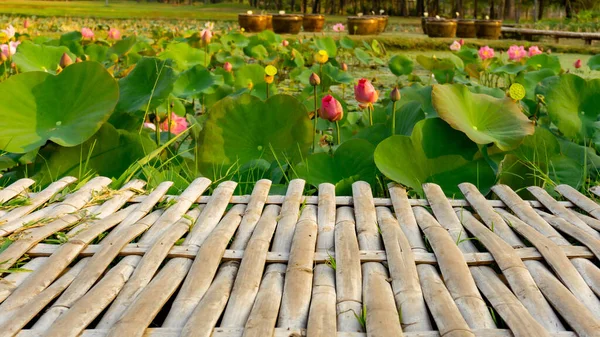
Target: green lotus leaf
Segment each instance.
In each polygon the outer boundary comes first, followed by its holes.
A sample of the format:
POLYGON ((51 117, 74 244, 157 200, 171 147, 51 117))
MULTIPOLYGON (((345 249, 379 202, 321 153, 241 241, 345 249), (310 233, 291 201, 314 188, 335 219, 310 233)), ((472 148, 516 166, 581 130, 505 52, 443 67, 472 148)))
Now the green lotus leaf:
POLYGON ((175 64, 174 68, 179 71, 184 71, 194 66, 199 65, 206 67, 210 63, 211 57, 204 52, 206 51, 195 48, 186 43, 173 43, 168 45, 165 51, 158 56, 160 60, 172 59, 175 64))
POLYGON ((593 56, 589 59, 587 63, 588 67, 592 70, 600 70, 600 54, 593 56))
POLYGON ((396 55, 391 58, 388 65, 392 73, 397 76, 407 75, 413 72, 413 61, 409 58, 403 55, 396 55))
POLYGON ((259 44, 249 48, 248 52, 248 56, 249 56, 258 60, 262 60, 267 58, 269 56, 269 52, 268 51, 263 45, 259 44))
POLYGON ((522 84, 526 90, 526 94, 525 98, 529 100, 535 100, 535 92, 537 85, 547 78, 555 75, 554 71, 550 69, 543 69, 536 71, 530 71, 525 73, 521 76, 517 77, 516 82, 522 84))
POLYGON ((400 135, 404 135, 409 136, 411 135, 415 125, 421 120, 425 119, 425 115, 421 107, 421 103, 417 101, 412 101, 396 109, 396 113, 395 134, 400 135))
POLYGON ((437 113, 432 104, 432 86, 423 86, 419 84, 413 84, 413 85, 405 87, 401 89, 401 100, 398 102, 400 106, 407 103, 411 101, 417 101, 421 103, 421 106, 427 118, 432 118, 437 117, 437 113))
POLYGON ((69 51, 69 48, 62 46, 55 46, 39 45, 26 41, 18 46, 16 54, 13 57, 13 61, 21 72, 37 71, 41 71, 55 74, 60 62, 62 55, 66 52, 73 60, 77 59, 75 55, 69 51))
POLYGON ((137 38, 135 35, 132 35, 128 37, 118 41, 109 49, 109 54, 117 54, 118 56, 122 56, 128 53, 133 47, 136 44, 137 38))
POLYGON ((509 150, 518 146, 525 136, 533 134, 534 126, 521 111, 519 107, 515 102, 508 98, 499 99, 488 95, 471 93, 465 85, 434 85, 432 93, 433 104, 439 116, 447 122, 454 128, 463 132, 473 141, 482 145, 494 143, 502 150, 509 150))
POLYGON ((457 185, 463 182, 470 182, 475 184, 485 195, 496 181, 494 172, 487 162, 478 156, 478 147, 463 133, 452 128, 442 120, 438 118, 423 119, 416 124, 410 137, 401 135, 391 136, 380 143, 375 150, 374 159, 379 170, 390 179, 413 189, 422 195, 422 184, 430 182, 439 184, 448 196, 459 195, 460 192, 457 185))
POLYGON ((367 52, 360 48, 355 48, 354 50, 354 54, 357 59, 363 64, 366 65, 370 65, 373 59, 372 56, 367 53, 367 52))
POLYGON ((341 39, 340 40, 340 46, 344 48, 345 49, 354 49, 355 47, 355 43, 353 40, 346 36, 345 36, 341 39))
POLYGON ((200 65, 191 68, 181 74, 174 84, 173 89, 173 94, 179 97, 187 98, 190 97, 196 97, 201 94, 213 94, 216 88, 224 84, 223 76, 214 74, 210 71, 200 65))
POLYGON ((316 187, 322 183, 331 183, 336 185, 336 195, 352 195, 351 182, 360 181, 362 180, 374 185, 376 181, 376 175, 377 169, 374 162, 373 157, 375 146, 363 139, 353 139, 342 143, 336 150, 333 156, 327 153, 319 153, 308 156, 305 161, 295 167, 296 172, 300 178, 304 179, 310 184, 316 187), (347 181, 351 181, 349 185, 347 181))
POLYGON ((593 138, 599 128, 595 125, 600 114, 600 79, 596 79, 587 81, 579 76, 571 74, 564 74, 564 75, 547 78, 540 83, 535 91, 544 95, 548 113, 552 121, 567 138, 576 139, 583 141, 593 138))
POLYGON ((552 71, 556 74, 560 73, 562 69, 559 58, 554 55, 550 55, 543 53, 545 54, 538 54, 526 60, 526 65, 535 70, 548 69, 552 71))
POLYGON ((23 153, 30 151, 44 144, 49 140, 63 146, 75 146, 87 140, 109 119, 118 100, 119 94, 117 82, 98 62, 82 62, 69 66, 56 76, 42 72, 29 72, 13 76, 0 83, 0 131, 0 149, 10 152, 23 153))
POLYGON ((82 35, 79 31, 73 31, 68 33, 61 35, 60 40, 60 45, 68 47, 71 52, 76 55, 80 56, 84 54, 83 46, 81 45, 82 35))
POLYGON ((156 58, 142 58, 136 65, 134 69, 125 77, 119 80, 120 96, 119 102, 116 109, 120 112, 131 113, 136 111, 148 109, 153 109, 162 103, 169 95, 172 91, 176 76, 172 68, 169 60, 162 61, 156 58))
POLYGON ((513 63, 508 63, 508 64, 498 67, 494 68, 491 72, 491 73, 498 74, 504 74, 515 75, 522 71, 526 70, 527 66, 519 64, 513 63))
POLYGON ((209 112, 209 116, 200 135, 197 146, 199 152, 197 158, 201 166, 201 171, 209 176, 214 173, 220 175, 229 168, 235 165, 243 165, 249 161, 261 158, 270 161, 277 160, 283 163, 287 161, 294 163, 305 157, 312 144, 312 123, 304 106, 296 98, 286 95, 276 95, 271 97, 265 102, 248 94, 226 97, 214 105, 209 112))
POLYGON ((325 50, 330 58, 335 58, 337 55, 337 47, 335 42, 333 38, 331 37, 323 37, 315 40, 316 47, 320 50, 325 50))
POLYGON ((38 155, 34 177, 38 183, 43 184, 49 183, 58 177, 71 176, 82 178, 90 174, 96 174, 112 178, 118 177, 139 159, 152 151, 156 146, 147 133, 130 132, 123 130, 118 130, 109 123, 105 123, 92 137, 80 145, 72 147, 62 147, 55 144, 51 144, 43 148, 38 155))
POLYGON ((247 88, 252 85, 255 86, 261 83, 265 83, 264 75, 265 77, 264 69, 261 65, 255 64, 250 64, 242 67, 237 70, 235 74, 235 85, 236 89, 240 89, 247 88))
POLYGON ((84 53, 89 57, 88 60, 93 61, 102 62, 106 60, 108 51, 108 47, 96 44, 90 44, 85 48, 85 52, 84 53))

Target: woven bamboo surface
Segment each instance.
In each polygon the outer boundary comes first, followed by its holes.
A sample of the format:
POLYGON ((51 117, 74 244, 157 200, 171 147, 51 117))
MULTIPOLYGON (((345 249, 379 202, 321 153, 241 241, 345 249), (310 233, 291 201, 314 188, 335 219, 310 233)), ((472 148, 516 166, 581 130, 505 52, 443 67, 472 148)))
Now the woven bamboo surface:
POLYGON ((410 199, 402 186, 389 185, 389 198, 374 198, 368 183, 353 183, 353 197, 336 197, 333 184, 320 185, 318 196, 304 197, 305 181, 291 180, 285 196, 269 196, 270 180, 259 181, 250 196, 234 196, 236 182, 225 182, 215 185, 210 196, 203 196, 212 182, 200 177, 179 195, 166 195, 172 183, 166 182, 147 192, 142 181, 132 181, 118 191, 109 190, 110 179, 98 177, 75 189, 76 179, 66 177, 35 193, 28 192, 35 182, 26 178, 0 190, 0 236, 4 241, 0 267, 0 336, 257 336, 346 336, 411 336, 415 337, 458 336, 600 336, 600 232, 600 205, 567 185, 556 186, 554 197, 539 187, 528 188, 536 200, 525 201, 506 185, 492 187, 497 200, 488 200, 471 184, 459 185, 465 200, 447 199, 438 185, 424 184, 426 199, 410 199))

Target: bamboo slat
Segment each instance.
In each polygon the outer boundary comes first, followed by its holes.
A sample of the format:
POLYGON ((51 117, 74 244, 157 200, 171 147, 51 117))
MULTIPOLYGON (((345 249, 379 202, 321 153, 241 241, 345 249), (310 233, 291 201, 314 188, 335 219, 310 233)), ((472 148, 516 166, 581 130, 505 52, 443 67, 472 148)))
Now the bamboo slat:
POLYGON ((24 179, 20 179, 7 187, 0 190, 0 204, 4 203, 10 200, 20 194, 26 193, 28 188, 36 182, 32 179, 26 178, 22 178, 24 179))

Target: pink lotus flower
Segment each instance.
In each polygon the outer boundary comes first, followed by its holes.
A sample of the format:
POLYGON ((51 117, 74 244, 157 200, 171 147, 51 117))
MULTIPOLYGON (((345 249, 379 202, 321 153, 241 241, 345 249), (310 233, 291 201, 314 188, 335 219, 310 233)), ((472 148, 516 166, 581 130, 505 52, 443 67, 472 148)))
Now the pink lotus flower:
POLYGON ((488 59, 493 58, 495 54, 493 49, 487 46, 484 46, 479 49, 478 53, 481 59, 484 60, 488 59))
POLYGON ((10 39, 14 37, 16 32, 15 28, 11 25, 9 25, 6 29, 2 30, 0 30, 2 32, 6 35, 7 35, 8 39, 10 39))
POLYGON ((108 39, 117 40, 121 39, 121 34, 119 30, 114 28, 110 28, 108 32, 108 39))
POLYGON ((29 28, 30 24, 28 20, 26 18, 23 23, 23 27, 26 29, 29 28))
POLYGON ((144 127, 155 131, 156 129, 156 128, 155 124, 147 122, 146 121, 143 125, 144 127))
POLYGON ((233 68, 231 63, 229 62, 225 62, 223 66, 223 69, 228 72, 231 72, 233 68))
POLYGON ((206 29, 205 29, 201 31, 201 36, 203 43, 208 44, 209 44, 212 38, 212 33, 210 30, 206 29))
POLYGON ((287 40, 283 40, 282 42, 282 46, 285 47, 289 46, 289 41, 287 40))
POLYGON ((341 103, 334 98, 334 97, 330 95, 326 95, 322 100, 321 104, 321 108, 319 110, 319 116, 323 119, 330 120, 328 121, 335 122, 341 120, 343 117, 343 109, 341 103))
POLYGON ((90 39, 94 38, 94 33, 90 28, 84 27, 81 30, 82 37, 85 39, 90 39))
POLYGON ((366 79, 363 78, 358 81, 358 85, 354 86, 355 98, 358 102, 365 104, 370 104, 375 103, 378 99, 379 94, 375 89, 371 83, 366 79))
POLYGON ((7 44, 4 44, 0 45, 0 53, 7 59, 8 59, 13 55, 15 54, 17 50, 17 46, 22 42, 19 41, 12 41, 7 44))
POLYGON ((461 46, 463 46, 465 42, 464 41, 463 39, 460 39, 459 42, 461 46))
POLYGON ((336 32, 343 32, 345 30, 345 26, 341 23, 338 23, 333 26, 333 31, 336 32))
POLYGON ((544 53, 538 48, 540 47, 537 46, 531 46, 528 51, 529 57, 530 57, 544 53))
POLYGON ((524 48, 523 46, 518 46, 514 45, 509 48, 507 52, 510 60, 515 61, 520 61, 522 58, 527 57, 527 53, 524 48))
POLYGON ((460 42, 456 41, 455 41, 449 46, 450 50, 455 51, 459 51, 461 49, 461 45, 460 42))
POLYGON ((172 133, 176 135, 181 133, 185 131, 187 129, 188 125, 186 118, 177 116, 176 114, 172 112, 171 115, 171 122, 170 126, 168 123, 168 119, 164 120, 160 125, 161 130, 167 132, 167 131, 172 133))
POLYGON ((579 59, 575 61, 574 66, 577 70, 578 69, 582 67, 582 63, 581 59, 579 59))

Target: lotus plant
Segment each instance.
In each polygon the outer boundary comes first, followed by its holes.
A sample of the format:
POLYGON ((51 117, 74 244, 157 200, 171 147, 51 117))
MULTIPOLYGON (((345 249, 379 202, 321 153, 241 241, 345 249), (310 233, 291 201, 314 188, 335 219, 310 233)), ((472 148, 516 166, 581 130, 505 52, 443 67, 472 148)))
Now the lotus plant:
POLYGON ((6 35, 9 40, 13 38, 15 36, 16 32, 15 28, 11 25, 10 25, 5 29, 0 31, 6 35))
POLYGON ((543 53, 538 46, 532 46, 528 49, 528 53, 529 57, 534 57, 532 56, 538 55, 543 53))
POLYGON ((177 115, 172 111, 168 119, 161 123, 160 126, 161 130, 167 132, 177 135, 185 131, 188 127, 187 121, 185 117, 181 117, 177 115))
POLYGON ((378 100, 379 94, 375 89, 371 82, 366 79, 362 78, 358 82, 358 84, 354 88, 355 98, 362 106, 367 108, 369 115, 369 123, 372 127, 373 123, 373 104, 378 100))
POLYGON ((520 46, 514 45, 509 48, 507 52, 510 60, 517 62, 519 62, 519 61, 527 56, 527 52, 525 50, 524 46, 520 46))
POLYGON ((481 47, 478 52, 479 56, 482 60, 485 60, 493 58, 495 55, 494 49, 493 49, 488 46, 483 46, 485 47, 481 47))
POLYGON ((84 27, 81 30, 81 32, 83 39, 90 39, 90 40, 94 38, 94 33, 90 28, 84 27))
POLYGON ((450 50, 455 51, 460 51, 460 50, 462 46, 459 41, 455 41, 449 46, 450 50))
POLYGON ((121 38, 121 33, 118 29, 114 28, 110 28, 108 32, 108 39, 113 40, 120 40, 121 38))
POLYGON ((223 69, 227 72, 231 72, 233 68, 232 64, 229 62, 225 62, 223 65, 223 69))
POLYGON ((315 136, 317 128, 317 110, 318 110, 317 106, 318 102, 317 95, 317 86, 319 86, 321 82, 320 78, 316 73, 312 73, 309 78, 309 82, 313 87, 314 91, 314 117, 313 134, 312 132, 313 138, 313 154, 315 151, 316 147, 316 143, 315 136))
MULTIPOLYGON (((341 144, 341 140, 339 122, 343 117, 343 108, 340 102, 331 95, 325 95, 321 101, 321 107, 319 110, 319 116, 323 119, 325 119, 331 122, 335 122, 336 126, 336 132, 337 144, 339 145, 341 144)), ((315 118, 316 121, 316 115, 315 118)))
POLYGON ((390 134, 394 135, 395 134, 396 124, 396 104, 401 98, 401 94, 398 88, 399 87, 393 87, 395 88, 391 91, 390 98, 393 103, 392 106, 392 133, 390 134))

